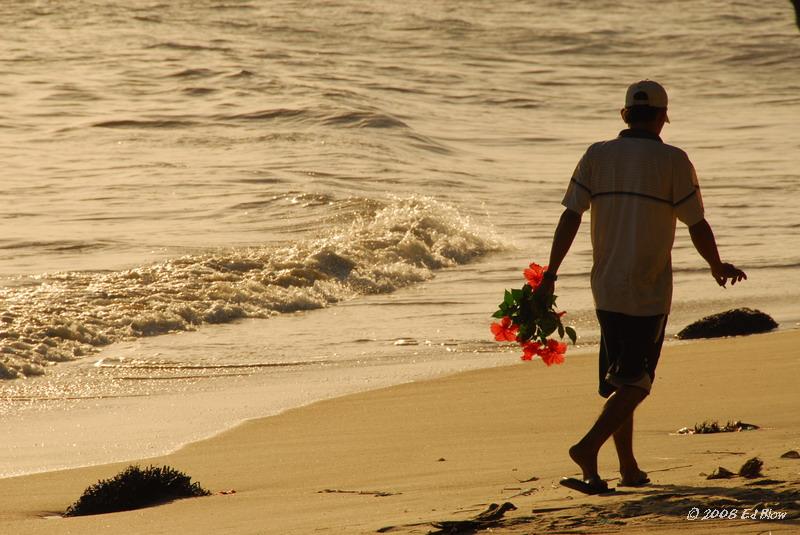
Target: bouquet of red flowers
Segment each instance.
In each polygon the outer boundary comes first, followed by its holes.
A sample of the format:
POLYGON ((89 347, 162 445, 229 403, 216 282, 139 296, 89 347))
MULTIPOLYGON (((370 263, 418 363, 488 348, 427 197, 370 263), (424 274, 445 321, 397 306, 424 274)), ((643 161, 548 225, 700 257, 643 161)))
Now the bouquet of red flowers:
POLYGON ((493 317, 502 320, 491 324, 491 330, 497 341, 518 342, 523 350, 522 360, 532 360, 537 354, 548 366, 563 363, 567 345, 549 337, 557 331, 562 340, 566 334, 574 345, 578 336, 572 327, 562 325, 561 319, 565 313, 555 311, 556 296, 534 292, 542 282, 546 268, 535 263, 531 263, 528 269, 523 272, 527 282, 521 289, 506 290, 504 297, 493 317))

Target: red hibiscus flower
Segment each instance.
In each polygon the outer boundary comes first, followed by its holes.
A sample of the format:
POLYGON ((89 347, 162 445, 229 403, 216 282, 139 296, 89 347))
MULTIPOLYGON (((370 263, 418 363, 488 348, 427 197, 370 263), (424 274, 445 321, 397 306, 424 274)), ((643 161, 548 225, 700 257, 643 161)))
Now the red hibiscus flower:
POLYGON ((563 363, 567 345, 554 339, 548 339, 556 330, 560 338, 568 337, 574 345, 578 336, 572 326, 565 326, 561 321, 566 312, 555 310, 556 295, 537 293, 536 289, 549 282, 544 280, 548 267, 532 262, 523 272, 526 282, 520 289, 505 290, 503 300, 492 315, 498 322, 491 324, 491 331, 498 342, 518 342, 523 352, 520 358, 524 361, 530 361, 539 356, 547 366, 563 363))
POLYGON ((544 272, 547 270, 547 266, 541 266, 535 263, 531 263, 529 267, 523 271, 524 276, 528 284, 531 288, 535 290, 541 283, 543 279, 544 272))
POLYGON ((513 325, 511 319, 507 316, 502 318, 501 323, 492 323, 490 327, 491 331, 495 336, 495 341, 507 341, 512 342, 516 341, 517 333, 519 329, 518 325, 513 325))
POLYGON ((547 346, 538 353, 547 366, 551 366, 553 364, 562 364, 564 361, 564 353, 566 352, 567 348, 566 344, 556 341, 558 340, 550 339, 547 342, 547 346))
POLYGON ((537 342, 528 342, 522 345, 523 353, 521 359, 525 361, 529 361, 533 359, 534 356, 538 355, 542 347, 541 343, 537 342))

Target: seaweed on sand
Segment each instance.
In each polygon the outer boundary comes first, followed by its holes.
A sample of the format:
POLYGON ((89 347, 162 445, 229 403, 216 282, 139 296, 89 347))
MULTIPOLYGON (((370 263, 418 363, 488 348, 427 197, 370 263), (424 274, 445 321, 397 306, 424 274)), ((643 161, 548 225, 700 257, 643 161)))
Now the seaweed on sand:
POLYGON ((712 338, 752 334, 766 332, 776 329, 779 325, 769 315, 757 310, 746 308, 738 308, 709 316, 697 321, 683 329, 677 334, 677 338, 682 339, 712 338))
POLYGON ((763 462, 759 457, 754 457, 745 462, 740 469, 738 473, 740 476, 751 479, 762 477, 762 472, 763 462))
POLYGON ((729 421, 724 425, 721 426, 717 421, 705 421, 701 424, 695 424, 693 428, 684 427, 677 431, 678 434, 705 434, 729 432, 736 432, 750 430, 759 429, 759 426, 747 423, 738 420, 736 421, 729 421))
POLYGON ((79 499, 67 508, 64 516, 77 516, 98 514, 136 509, 183 498, 203 496, 210 495, 209 491, 203 488, 197 483, 191 483, 191 477, 168 466, 159 467, 151 466, 144 469, 132 464, 111 479, 102 480, 87 488, 79 499))

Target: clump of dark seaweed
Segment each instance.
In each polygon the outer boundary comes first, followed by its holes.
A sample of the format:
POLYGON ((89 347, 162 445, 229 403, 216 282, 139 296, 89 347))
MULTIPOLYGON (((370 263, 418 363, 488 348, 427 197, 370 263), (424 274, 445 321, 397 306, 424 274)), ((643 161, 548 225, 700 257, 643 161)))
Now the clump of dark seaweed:
POLYGON ((701 424, 695 424, 693 428, 684 427, 678 430, 678 434, 705 434, 729 432, 735 432, 758 429, 759 426, 737 420, 735 421, 729 421, 724 425, 721 426, 717 421, 705 421, 701 424))
POLYGON ((745 462, 740 469, 738 473, 740 476, 751 479, 755 478, 762 477, 762 472, 763 462, 759 457, 754 457, 745 462))
POLYGON ((779 325, 769 315, 757 310, 746 308, 740 308, 709 316, 704 318, 686 327, 676 335, 680 339, 711 338, 752 334, 766 332, 776 329, 779 325))
POLYGON ((98 514, 136 509, 183 498, 203 496, 210 495, 209 491, 203 488, 197 483, 191 483, 191 477, 168 466, 159 467, 151 466, 143 469, 138 466, 132 465, 110 479, 102 480, 86 489, 81 497, 66 509, 65 516, 77 516, 98 514))

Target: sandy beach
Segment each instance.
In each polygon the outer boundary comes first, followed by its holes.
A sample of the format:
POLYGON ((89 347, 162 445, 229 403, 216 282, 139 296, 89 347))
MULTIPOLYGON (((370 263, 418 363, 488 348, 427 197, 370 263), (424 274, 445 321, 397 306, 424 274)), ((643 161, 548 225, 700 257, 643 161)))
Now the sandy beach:
MULTIPOLYGON (((653 480, 649 487, 620 489, 606 497, 584 496, 557 485, 560 476, 576 474, 565 452, 592 420, 602 404, 595 393, 595 359, 578 356, 552 369, 536 362, 471 372, 324 401, 272 417, 248 422, 217 437, 187 446, 173 454, 139 463, 167 464, 186 472, 215 495, 135 511, 79 518, 56 518, 90 483, 112 476, 129 463, 100 466, 0 480, 0 534, 76 534, 109 533, 144 534, 205 533, 257 534, 364 533, 427 533, 433 530, 430 522, 469 519, 495 503, 512 502, 516 507, 492 533, 616 533, 668 533, 686 530, 714 533, 796 533, 800 528, 800 459, 780 458, 787 450, 800 450, 796 379, 800 371, 800 331, 794 330, 756 336, 672 344, 665 348, 655 389, 638 413, 636 443, 640 463, 653 480), (677 430, 707 420, 740 420, 760 426, 759 430, 705 435, 678 435, 677 430), (721 465, 735 473, 747 459, 757 456, 764 461, 762 479, 707 480, 705 476, 721 465), (722 510, 736 510, 737 520, 701 519, 722 510), (686 520, 694 507, 701 518, 686 520)), ((613 447, 601 450, 600 471, 613 487, 617 477, 613 447)))

